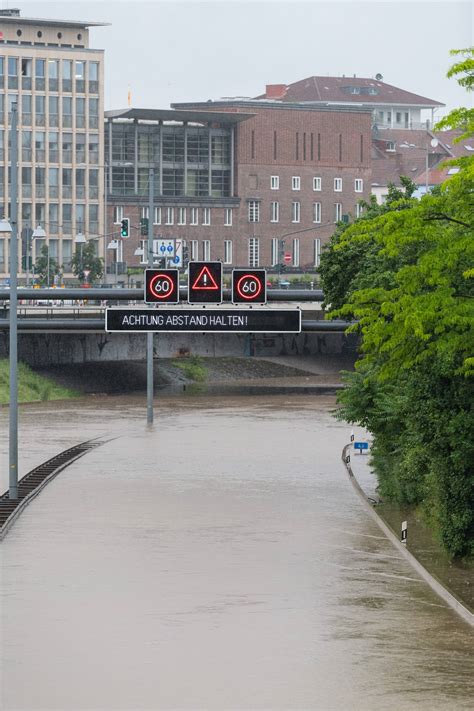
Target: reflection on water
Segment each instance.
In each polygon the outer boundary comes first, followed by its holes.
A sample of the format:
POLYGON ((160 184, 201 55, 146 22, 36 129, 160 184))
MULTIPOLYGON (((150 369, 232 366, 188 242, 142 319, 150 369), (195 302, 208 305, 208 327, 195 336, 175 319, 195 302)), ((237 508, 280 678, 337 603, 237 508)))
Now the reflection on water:
MULTIPOLYGON (((115 440, 85 456, 62 473, 25 512, 2 544, 2 663, 5 709, 329 709, 351 710, 471 709, 474 687, 470 654, 472 638, 469 628, 428 589, 367 516, 347 480, 339 455, 349 432, 329 416, 332 398, 279 397, 271 398, 160 400, 155 426, 145 427, 143 401, 130 398, 99 399, 84 403, 35 405, 22 410, 22 441, 31 443, 28 453, 22 446, 22 473, 70 444, 95 436, 113 435, 115 440)), ((1 412, 3 438, 7 415, 1 412)))

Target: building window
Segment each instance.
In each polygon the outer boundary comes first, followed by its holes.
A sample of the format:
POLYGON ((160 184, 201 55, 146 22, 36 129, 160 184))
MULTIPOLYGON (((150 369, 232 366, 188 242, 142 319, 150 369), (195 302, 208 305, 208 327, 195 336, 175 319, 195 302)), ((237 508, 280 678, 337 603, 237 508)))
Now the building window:
POLYGON ((315 238, 313 242, 314 246, 314 265, 315 267, 319 267, 320 263, 321 247, 321 241, 319 238, 315 238))
POLYGON ((277 238, 272 238, 271 247, 271 266, 275 266, 278 264, 279 260, 279 239, 277 238))
POLYGON ((59 60, 50 59, 48 62, 48 85, 49 91, 58 91, 59 87, 59 60))
POLYGON ((300 202, 292 202, 292 223, 299 223, 300 221, 300 202))
POLYGON ((162 208, 160 207, 155 207, 154 210, 154 224, 157 225, 161 225, 162 217, 162 208))
POLYGON ((278 190, 279 188, 279 176, 271 176, 271 186, 270 184, 271 190, 278 190))
POLYGON ((271 207, 270 218, 270 222, 274 223, 278 223, 279 221, 279 203, 277 202, 271 202, 270 207, 271 207))
POLYGON ((83 93, 85 92, 85 61, 75 61, 75 69, 76 91, 83 93))
POLYGON ((231 264, 232 262, 232 241, 230 240, 225 240, 224 243, 224 264, 231 264))
POLYGON ((190 249, 190 260, 193 261, 197 261, 198 259, 198 241, 196 240, 191 240, 189 241, 190 249))
POLYGON ((120 224, 123 218, 124 210, 123 206, 115 206, 114 209, 114 224, 120 224))
POLYGON ((203 225, 208 226, 211 224, 211 208, 203 208, 203 213, 202 218, 203 216, 202 223, 203 225))
POLYGON ((173 225, 174 223, 174 208, 170 207, 169 207, 167 208, 166 209, 166 225, 173 225))
POLYGON ((395 152, 396 148, 395 142, 391 141, 387 141, 386 144, 386 151, 389 152, 395 152))
POLYGON ((322 182, 321 177, 314 177, 313 180, 313 190, 316 191, 321 191, 322 187, 322 182))
POLYGON ((321 202, 317 202, 313 203, 313 222, 318 224, 321 223, 321 202))
POLYGON ((192 209, 191 207, 191 215, 190 224, 193 225, 197 225, 199 224, 198 219, 198 209, 197 207, 193 207, 192 209))
POLYGON ((354 184, 354 188, 355 192, 359 192, 359 193, 363 192, 363 180, 361 179, 355 179, 354 184))
POLYGON ((251 200, 248 203, 248 221, 252 223, 256 223, 260 221, 260 205, 259 201, 251 200))
POLYGON ((300 243, 299 238, 294 238, 293 241, 293 267, 299 267, 300 263, 300 243))
POLYGON ((179 207, 178 210, 178 225, 185 225, 186 223, 186 208, 184 207, 179 207))
POLYGON ((148 219, 149 217, 149 207, 147 206, 143 206, 142 205, 140 215, 141 213, 141 219, 148 219))
POLYGON ((209 261, 211 258, 211 244, 210 240, 203 240, 202 247, 202 256, 204 261, 209 261))
POLYGON ((335 203, 335 217, 334 222, 338 222, 342 220, 342 203, 335 203))
POLYGON ((363 212, 363 208, 362 204, 358 203, 355 206, 355 212, 356 218, 360 218, 361 217, 363 212))
POLYGON ((293 176, 292 179, 292 190, 297 191, 299 191, 301 186, 301 180, 299 176, 293 176))
POLYGON ((259 238, 251 237, 249 240, 249 259, 248 259, 250 267, 259 267, 259 238))
POLYGON ((12 57, 8 57, 8 89, 18 89, 18 58, 12 57))
POLYGON ((227 226, 232 226, 232 208, 226 208, 224 214, 224 225, 227 226))
POLYGON ((342 178, 334 178, 334 191, 338 192, 342 191, 342 178))

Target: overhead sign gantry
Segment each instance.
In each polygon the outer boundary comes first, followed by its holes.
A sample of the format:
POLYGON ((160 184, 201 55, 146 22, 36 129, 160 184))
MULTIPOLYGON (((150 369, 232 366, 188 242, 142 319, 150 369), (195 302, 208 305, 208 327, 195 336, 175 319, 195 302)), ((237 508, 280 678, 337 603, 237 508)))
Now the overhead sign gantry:
POLYGON ((223 300, 222 262, 190 262, 188 274, 188 304, 179 305, 179 273, 177 269, 146 269, 145 274, 144 302, 157 308, 110 308, 106 310, 105 331, 110 332, 191 332, 204 333, 209 332, 232 333, 299 333, 301 329, 301 311, 297 309, 273 308, 262 308, 266 303, 266 269, 234 269, 232 276, 232 300, 234 307, 218 306, 223 300))

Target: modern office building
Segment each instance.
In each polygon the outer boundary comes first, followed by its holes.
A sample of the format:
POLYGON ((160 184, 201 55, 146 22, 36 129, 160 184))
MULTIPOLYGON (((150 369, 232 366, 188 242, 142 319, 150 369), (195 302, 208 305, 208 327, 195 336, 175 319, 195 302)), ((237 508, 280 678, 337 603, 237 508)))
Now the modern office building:
MULTIPOLYGON (((0 14, 0 191, 4 214, 9 215, 10 181, 9 129, 12 102, 16 102, 18 110, 19 160, 19 198, 18 233, 21 243, 20 280, 24 281, 27 264, 26 255, 30 250, 33 262, 46 241, 50 257, 62 265, 66 278, 70 272, 70 263, 77 234, 81 233, 94 242, 100 255, 104 253, 104 212, 103 51, 89 47, 89 28, 101 23, 38 19, 21 17, 19 9, 1 9, 0 14), (31 240, 32 231, 39 224, 46 232, 46 240, 31 240)), ((8 241, 0 236, 0 279, 8 274, 8 241)))
POLYGON ((322 244, 330 238, 336 222, 359 214, 359 200, 368 198, 370 193, 371 111, 360 107, 303 107, 274 102, 236 101, 181 105, 175 110, 132 109, 106 112, 106 160, 109 164, 107 195, 108 233, 119 234, 121 220, 127 216, 131 221, 131 237, 126 240, 113 240, 107 272, 122 275, 145 260, 134 252, 142 247, 143 239, 139 232, 140 218, 148 217, 148 172, 152 164, 155 172, 155 204, 153 223, 155 240, 181 239, 187 242, 190 259, 219 259, 228 268, 239 266, 278 268, 283 247, 289 268, 312 271, 318 264, 322 244))

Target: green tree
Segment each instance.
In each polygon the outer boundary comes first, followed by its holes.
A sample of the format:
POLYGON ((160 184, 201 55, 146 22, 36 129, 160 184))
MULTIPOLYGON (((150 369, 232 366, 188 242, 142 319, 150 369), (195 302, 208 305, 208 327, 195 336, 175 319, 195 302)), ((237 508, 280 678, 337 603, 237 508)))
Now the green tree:
MULTIPOLYGON (((474 454, 473 382, 474 352, 474 157, 467 157, 457 161, 461 170, 436 190, 417 201, 408 194, 394 197, 385 210, 374 207, 372 212, 336 234, 321 265, 323 285, 328 284, 331 315, 358 320, 353 329, 361 334, 361 355, 355 372, 346 376, 347 387, 340 396, 340 417, 365 426, 374 434, 373 461, 382 495, 401 503, 419 506, 452 556, 474 553, 474 478, 471 471, 474 454)), ((452 116, 449 126, 469 130, 465 113, 452 116)), ((471 60, 450 74, 470 72, 465 87, 471 88, 473 64, 471 60)))
POLYGON ((362 216, 350 224, 340 223, 327 245, 323 249, 319 271, 321 278, 321 285, 325 295, 324 307, 339 308, 345 303, 352 292, 370 285, 388 286, 392 284, 394 263, 391 257, 381 252, 381 246, 376 237, 377 223, 375 219, 389 212, 408 209, 419 203, 412 196, 417 187, 411 179, 401 175, 401 189, 389 183, 387 199, 381 206, 377 204, 375 196, 371 195, 370 202, 360 201, 363 211, 362 216))
POLYGON ((49 256, 49 247, 45 245, 41 248, 40 256, 38 256, 34 265, 34 273, 36 281, 42 286, 54 285, 55 277, 59 277, 61 274, 61 270, 57 261, 53 258, 49 256))
MULTIPOLYGON (((464 57, 460 61, 454 64, 447 73, 448 77, 458 77, 457 82, 469 92, 474 91, 474 47, 464 49, 456 50, 451 50, 451 55, 464 57)), ((461 107, 453 110, 436 125, 437 130, 448 129, 459 129, 463 132, 454 140, 458 142, 474 135, 474 109, 470 109, 461 107)))
POLYGON ((90 284, 94 283, 102 277, 103 273, 103 260, 96 255, 94 244, 90 242, 84 245, 80 245, 71 259, 71 265, 73 274, 78 277, 79 281, 83 283, 86 282, 90 284), (89 272, 87 279, 85 278, 84 270, 89 272))

